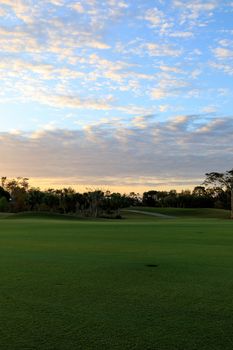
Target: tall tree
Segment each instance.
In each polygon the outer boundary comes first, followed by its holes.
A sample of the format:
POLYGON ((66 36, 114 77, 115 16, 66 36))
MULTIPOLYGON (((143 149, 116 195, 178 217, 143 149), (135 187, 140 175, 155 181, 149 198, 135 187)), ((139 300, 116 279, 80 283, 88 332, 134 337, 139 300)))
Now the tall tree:
POLYGON ((206 173, 206 178, 204 182, 204 184, 208 186, 210 185, 214 185, 215 187, 219 187, 226 191, 230 193, 231 201, 231 219, 233 219, 233 169, 229 170, 224 173, 220 173, 216 172, 206 173))

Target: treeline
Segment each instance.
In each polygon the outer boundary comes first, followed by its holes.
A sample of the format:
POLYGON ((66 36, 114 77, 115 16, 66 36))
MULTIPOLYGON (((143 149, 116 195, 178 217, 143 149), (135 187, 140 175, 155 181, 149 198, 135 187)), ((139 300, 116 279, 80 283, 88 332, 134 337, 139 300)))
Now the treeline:
POLYGON ((210 208, 229 209, 230 211, 231 205, 231 192, 220 188, 206 188, 203 186, 196 186, 192 192, 188 190, 180 191, 182 192, 178 194, 176 190, 166 191, 153 191, 144 192, 142 200, 142 205, 150 207, 165 207, 188 208, 210 208))
POLYGON ((212 208, 227 209, 231 210, 231 217, 233 220, 233 169, 221 173, 217 172, 205 173, 205 179, 201 186, 196 186, 192 192, 187 190, 180 193, 177 193, 174 189, 168 192, 164 191, 148 191, 143 194, 142 205, 146 206, 161 207, 193 208, 212 208))
POLYGON ((88 191, 84 193, 77 193, 73 188, 53 189, 49 189, 44 191, 38 188, 31 188, 29 185, 29 179, 20 177, 13 179, 8 179, 5 177, 1 177, 0 196, 0 212, 15 212, 33 211, 50 212, 64 214, 70 214, 89 217, 93 217, 120 218, 120 209, 140 204, 140 200, 139 195, 133 192, 128 195, 117 193, 112 193, 109 191, 104 192, 99 190, 88 191))
POLYGON ((167 207, 186 208, 209 208, 230 209, 232 219, 233 217, 233 169, 224 173, 211 172, 206 174, 206 178, 201 186, 196 186, 193 191, 186 190, 179 193, 175 190, 167 191, 159 191, 153 190, 145 192, 142 197, 139 194, 132 192, 129 195, 99 190, 88 191, 84 193, 79 193, 70 187, 61 189, 49 189, 44 191, 38 188, 33 188, 29 186, 29 179, 20 177, 15 179, 1 178, 0 187, 0 212, 43 211, 57 213, 91 217, 99 217, 120 218, 120 209, 132 206, 167 207))

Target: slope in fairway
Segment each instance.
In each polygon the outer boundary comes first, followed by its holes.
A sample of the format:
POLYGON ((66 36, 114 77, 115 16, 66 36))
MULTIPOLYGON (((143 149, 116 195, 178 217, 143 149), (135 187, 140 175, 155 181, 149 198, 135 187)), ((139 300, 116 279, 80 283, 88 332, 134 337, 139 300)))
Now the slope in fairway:
POLYGON ((134 207, 128 208, 128 210, 127 211, 123 211, 127 216, 129 211, 137 210, 143 213, 144 212, 148 212, 156 214, 160 214, 164 215, 173 216, 179 218, 201 218, 205 219, 206 218, 210 218, 229 219, 230 217, 230 211, 228 210, 219 209, 207 208, 183 208, 151 207, 144 207, 140 206, 142 207, 134 207))
POLYGON ((59 350, 84 349, 153 349, 164 350, 233 349, 233 224, 230 220, 194 219, 161 220, 150 218, 144 221, 88 222, 38 219, 0 220, 0 348, 12 350, 17 349, 54 349, 59 350), (158 265, 151 268, 145 265, 158 265))

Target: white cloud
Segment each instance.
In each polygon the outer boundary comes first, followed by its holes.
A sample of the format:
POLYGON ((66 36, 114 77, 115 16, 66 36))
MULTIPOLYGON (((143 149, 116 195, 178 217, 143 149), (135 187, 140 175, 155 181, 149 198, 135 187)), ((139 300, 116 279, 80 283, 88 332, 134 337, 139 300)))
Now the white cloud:
POLYGON ((57 107, 64 107, 80 109, 99 110, 110 110, 114 108, 111 104, 111 98, 103 99, 84 99, 77 96, 67 95, 47 95, 42 93, 38 93, 40 94, 30 96, 32 99, 34 98, 41 103, 46 104, 57 107))
POLYGON ((181 55, 182 53, 182 49, 178 48, 173 45, 169 44, 162 44, 162 45, 150 42, 143 45, 142 48, 146 49, 149 55, 152 56, 168 56, 177 57, 181 55))
POLYGON ((63 6, 64 5, 64 1, 62 0, 48 0, 49 3, 53 5, 59 6, 63 6))
POLYGON ((184 38, 189 38, 194 36, 193 32, 187 31, 175 31, 170 34, 171 37, 184 38))
POLYGON ((233 75, 233 41, 231 40, 221 39, 218 43, 223 46, 221 47, 217 47, 213 49, 212 50, 216 59, 216 61, 214 62, 210 62, 210 66, 224 72, 225 73, 229 75, 233 75))
POLYGON ((229 75, 233 75, 233 64, 225 64, 213 62, 211 62, 210 65, 214 68, 220 70, 229 75))
POLYGON ((168 72, 179 73, 183 73, 183 71, 179 68, 178 67, 165 65, 163 64, 164 65, 160 65, 159 68, 163 71, 168 72))
POLYGON ((70 7, 79 13, 85 13, 85 11, 83 5, 79 2, 75 2, 77 3, 72 4, 70 7))
POLYGON ((160 36, 167 35, 172 29, 174 25, 173 20, 169 17, 165 15, 166 14, 156 7, 149 9, 145 12, 145 15, 141 18, 144 20, 148 22, 150 27, 156 31, 160 36))
POLYGON ((209 114, 212 114, 217 112, 217 107, 215 106, 207 106, 203 108, 202 108, 201 112, 209 114))
POLYGON ((213 50, 213 51, 216 57, 219 59, 233 58, 233 50, 228 49, 226 48, 218 47, 214 49, 213 50))
POLYGON ((217 8, 218 4, 217 0, 208 1, 198 0, 189 1, 177 0, 173 0, 173 3, 175 7, 180 8, 182 12, 181 17, 181 21, 183 22, 190 21, 194 21, 198 20, 201 15, 207 15, 211 16, 213 11, 217 8))
POLYGON ((157 8, 153 8, 146 11, 144 19, 149 22, 152 27, 161 27, 162 23, 163 25, 165 21, 165 16, 163 12, 157 8))
POLYGON ((168 105, 159 105, 159 111, 163 113, 163 112, 167 112, 170 108, 170 106, 168 105))
POLYGON ((202 72, 202 70, 197 68, 198 69, 194 69, 191 73, 192 78, 195 79, 200 76, 200 75, 202 72))
POLYGON ((151 97, 154 99, 163 99, 169 96, 170 96, 170 92, 164 88, 155 88, 151 90, 151 97))
POLYGON ((178 79, 173 77, 168 76, 166 77, 161 79, 158 83, 158 87, 152 88, 151 93, 151 98, 154 99, 162 99, 166 98, 170 96, 176 96, 182 93, 183 89, 184 89, 188 88, 189 84, 188 82, 182 79, 178 79))
POLYGON ((218 40, 220 41, 218 42, 221 46, 228 47, 233 45, 233 41, 229 39, 220 39, 222 40, 218 40))

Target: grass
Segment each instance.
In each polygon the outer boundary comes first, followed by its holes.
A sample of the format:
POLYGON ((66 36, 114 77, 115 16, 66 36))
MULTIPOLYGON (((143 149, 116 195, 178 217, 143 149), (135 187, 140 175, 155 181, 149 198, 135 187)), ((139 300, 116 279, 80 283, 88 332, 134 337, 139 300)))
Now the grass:
POLYGON ((141 207, 133 207, 130 209, 134 210, 145 211, 155 213, 159 213, 161 214, 174 216, 184 218, 182 217, 191 218, 213 218, 226 219, 230 218, 230 211, 228 210, 219 209, 205 208, 173 208, 141 207))
POLYGON ((78 220, 80 219, 76 216, 67 214, 63 214, 46 212, 20 212, 18 213, 2 213, 2 215, 0 215, 0 220, 2 216, 2 218, 6 219, 8 218, 16 220, 23 219, 37 219, 42 220, 40 219, 59 220, 78 220))
POLYGON ((233 349, 233 300, 232 296, 233 284, 233 220, 183 218, 172 220, 166 220, 150 217, 136 220, 132 215, 129 219, 113 221, 109 220, 96 222, 50 219, 41 217, 16 219, 8 218, 0 221, 0 348, 6 350, 30 349, 49 350, 143 349, 174 350, 229 350, 233 349), (145 265, 159 265, 156 267, 149 267, 145 265))

